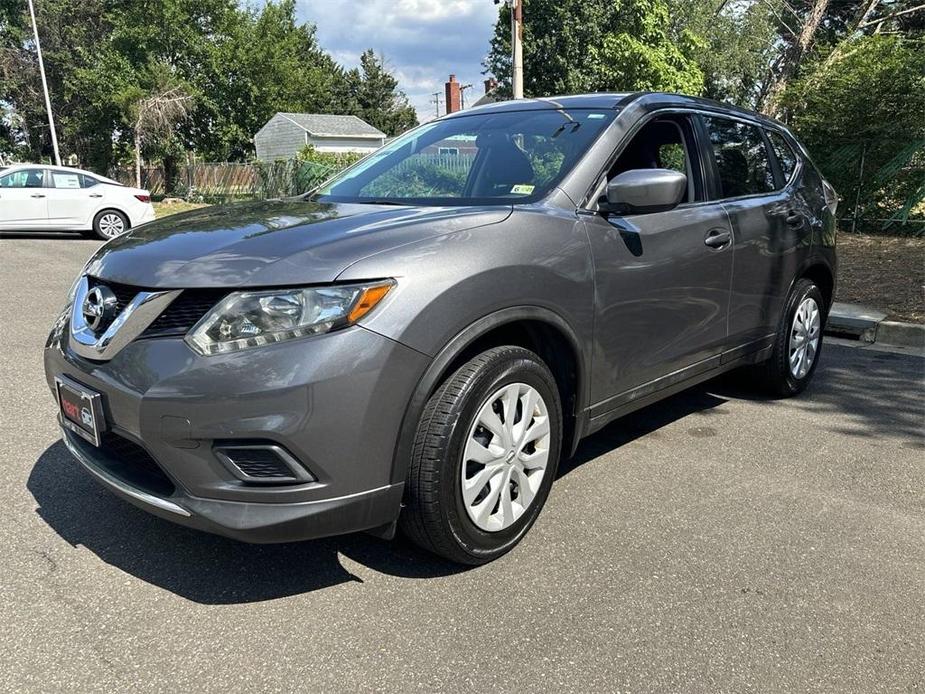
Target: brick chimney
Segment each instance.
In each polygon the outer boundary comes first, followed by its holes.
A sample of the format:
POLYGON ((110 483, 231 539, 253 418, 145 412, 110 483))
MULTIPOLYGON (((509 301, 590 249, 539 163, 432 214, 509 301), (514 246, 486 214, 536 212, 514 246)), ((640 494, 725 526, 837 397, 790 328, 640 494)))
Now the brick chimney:
POLYGON ((461 110, 461 101, 460 84, 456 79, 456 75, 452 74, 449 77, 449 81, 445 83, 445 95, 446 113, 450 114, 461 110))

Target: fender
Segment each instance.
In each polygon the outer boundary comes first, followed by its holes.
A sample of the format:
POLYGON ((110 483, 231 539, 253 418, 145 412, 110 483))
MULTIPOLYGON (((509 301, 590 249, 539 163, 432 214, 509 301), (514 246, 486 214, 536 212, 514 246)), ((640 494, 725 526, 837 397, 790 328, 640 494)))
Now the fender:
POLYGON ((804 277, 811 268, 818 266, 824 267, 831 277, 832 283, 831 295, 829 304, 826 308, 826 313, 830 310, 834 299, 837 286, 837 278, 836 273, 829 260, 824 253, 821 253, 814 248, 812 253, 807 256, 799 266, 789 283, 787 292, 784 296, 783 304, 785 304, 791 293, 795 284, 800 278, 804 277))
POLYGON ((420 379, 409 402, 402 420, 394 454, 391 476, 391 483, 399 483, 405 480, 418 424, 429 397, 433 393, 449 365, 473 342, 490 331, 505 324, 523 320, 532 320, 547 323, 557 328, 566 336, 578 358, 575 429, 564 459, 571 456, 587 428, 588 418, 588 399, 589 388, 585 354, 581 348, 581 343, 570 324, 558 314, 547 308, 536 306, 517 306, 499 310, 484 316, 465 328, 438 352, 420 379))

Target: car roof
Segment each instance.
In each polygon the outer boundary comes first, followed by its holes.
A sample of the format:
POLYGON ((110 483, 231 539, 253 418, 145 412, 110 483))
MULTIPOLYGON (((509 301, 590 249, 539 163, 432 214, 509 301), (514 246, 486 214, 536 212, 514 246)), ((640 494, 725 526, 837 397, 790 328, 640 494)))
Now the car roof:
POLYGON ((782 124, 757 112, 709 99, 667 92, 640 92, 590 93, 501 101, 459 111, 444 117, 451 118, 478 113, 494 113, 527 110, 558 109, 623 109, 631 105, 647 108, 684 107, 701 109, 745 117, 781 128, 782 124))
POLYGON ((60 172, 83 174, 91 177, 101 182, 121 186, 122 184, 107 177, 91 171, 70 167, 36 163, 18 163, 12 164, 5 168, 0 168, 5 173, 25 168, 29 169, 36 168, 42 168, 60 172))

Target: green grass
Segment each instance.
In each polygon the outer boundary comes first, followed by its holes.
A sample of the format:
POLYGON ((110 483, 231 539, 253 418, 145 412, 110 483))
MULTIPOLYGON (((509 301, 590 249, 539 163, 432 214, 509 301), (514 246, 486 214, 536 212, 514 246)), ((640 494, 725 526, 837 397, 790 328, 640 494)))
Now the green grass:
POLYGON ((156 218, 160 218, 171 215, 208 206, 203 203, 191 203, 183 201, 170 203, 158 202, 154 202, 153 205, 155 212, 156 218))

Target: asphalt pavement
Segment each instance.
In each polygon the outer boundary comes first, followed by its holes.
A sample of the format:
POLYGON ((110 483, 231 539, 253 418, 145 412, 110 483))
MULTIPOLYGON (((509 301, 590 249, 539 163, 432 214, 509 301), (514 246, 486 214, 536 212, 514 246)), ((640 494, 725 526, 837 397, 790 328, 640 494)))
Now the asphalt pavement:
POLYGON ((83 473, 58 440, 54 405, 42 374, 41 348, 67 289, 97 243, 66 235, 3 234, 0 238, 0 384, 0 691, 442 691, 925 692, 925 360, 918 356, 827 343, 815 381, 803 396, 787 401, 758 398, 729 378, 706 384, 616 422, 582 444, 575 459, 565 463, 541 518, 520 547, 491 566, 460 570, 401 541, 387 542, 361 535, 290 545, 251 546, 200 533, 156 519, 113 497, 83 473))

